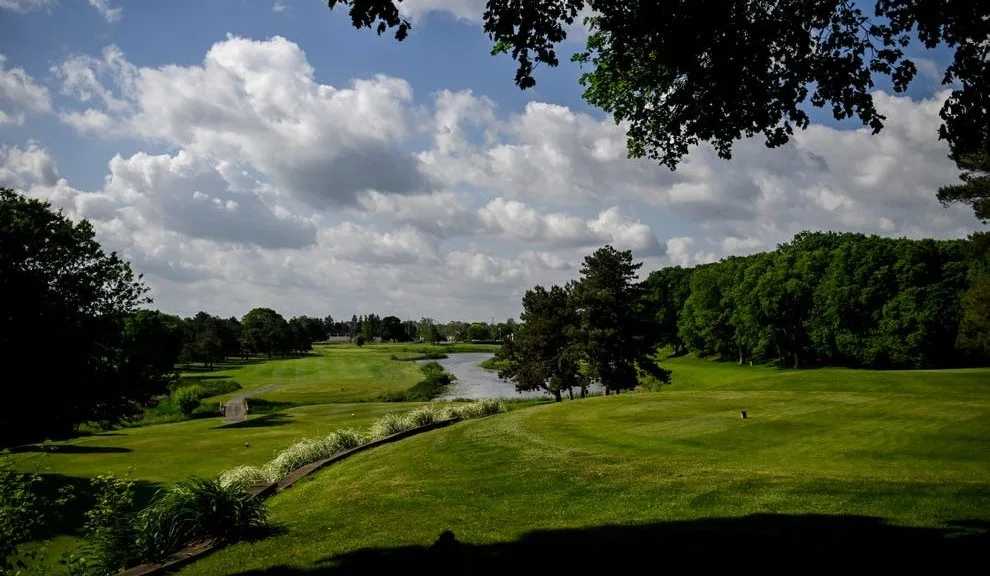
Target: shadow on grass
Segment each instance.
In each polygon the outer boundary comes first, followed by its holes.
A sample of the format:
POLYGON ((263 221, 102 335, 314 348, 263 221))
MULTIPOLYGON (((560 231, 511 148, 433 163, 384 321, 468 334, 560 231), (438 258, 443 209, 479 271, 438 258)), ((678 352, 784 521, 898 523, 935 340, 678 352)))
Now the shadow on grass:
POLYGON ((212 380, 228 380, 233 379, 228 375, 222 375, 207 373, 201 373, 197 372, 190 375, 187 374, 180 377, 180 385, 188 385, 195 384, 212 380))
POLYGON ((212 429, 232 429, 255 428, 281 426, 290 424, 295 421, 291 416, 280 412, 276 412, 253 418, 240 422, 222 425, 212 429))
POLYGON ((50 445, 38 444, 34 444, 10 448, 11 453, 40 453, 63 454, 92 454, 125 453, 132 452, 132 449, 123 447, 94 446, 65 444, 54 444, 50 445))
POLYGON ((756 515, 737 518, 724 518, 628 526, 606 526, 581 529, 530 532, 513 542, 478 545, 460 543, 452 532, 443 532, 432 546, 412 546, 382 549, 365 549, 319 561, 317 568, 301 569, 278 566, 263 570, 240 572, 240 576, 374 574, 608 574, 673 572, 680 570, 719 569, 731 573, 751 573, 758 570, 789 573, 822 572, 822 568, 845 569, 875 566, 890 574, 892 569, 909 569, 913 574, 929 566, 941 573, 953 573, 950 567, 969 568, 984 565, 990 540, 987 521, 960 521, 945 529, 888 526, 882 519, 862 516, 778 515, 756 515))

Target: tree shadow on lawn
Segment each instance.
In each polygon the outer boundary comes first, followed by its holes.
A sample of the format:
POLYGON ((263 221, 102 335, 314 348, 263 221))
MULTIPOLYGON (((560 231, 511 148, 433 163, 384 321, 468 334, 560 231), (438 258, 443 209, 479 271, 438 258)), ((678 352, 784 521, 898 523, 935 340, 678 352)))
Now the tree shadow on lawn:
POLYGON ((242 576, 304 575, 413 574, 601 574, 652 573, 682 569, 722 569, 729 573, 747 573, 759 570, 790 573, 821 572, 823 568, 844 569, 881 568, 885 574, 894 569, 906 569, 913 573, 930 566, 940 573, 951 573, 953 565, 964 571, 972 571, 981 565, 986 566, 986 551, 990 549, 989 521, 965 521, 952 523, 950 528, 918 528, 891 526, 879 518, 858 516, 788 515, 755 515, 737 518, 722 518, 628 526, 617 525, 576 529, 531 532, 512 542, 478 545, 459 543, 452 532, 444 532, 431 547, 411 546, 387 549, 365 549, 318 561, 321 566, 310 569, 296 569, 283 566, 238 573, 242 576))
POLYGON ((14 447, 9 449, 11 453, 40 453, 63 454, 96 454, 119 453, 127 453, 132 452, 132 448, 121 447, 95 446, 68 444, 32 444, 14 447))
POLYGON ((281 412, 277 412, 263 415, 239 422, 221 425, 212 428, 216 430, 271 427, 288 425, 296 421, 291 416, 281 412))

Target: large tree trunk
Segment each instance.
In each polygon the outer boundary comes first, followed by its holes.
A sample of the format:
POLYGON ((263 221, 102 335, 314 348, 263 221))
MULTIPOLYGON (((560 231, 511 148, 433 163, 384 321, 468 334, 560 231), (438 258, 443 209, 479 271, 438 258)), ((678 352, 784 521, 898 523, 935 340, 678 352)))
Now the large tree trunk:
POLYGON ((574 399, 573 388, 569 387, 568 389, 569 399, 572 400, 574 399))
POLYGON ((561 392, 558 388, 552 391, 553 394, 556 402, 562 402, 562 397, 561 392))
POLYGON ((604 391, 605 389, 605 396, 609 396, 610 392, 610 390, 608 386, 605 386, 604 391))
POLYGON ((744 363, 744 352, 742 347, 740 347, 739 350, 739 362, 738 360, 739 365, 743 365, 744 363))

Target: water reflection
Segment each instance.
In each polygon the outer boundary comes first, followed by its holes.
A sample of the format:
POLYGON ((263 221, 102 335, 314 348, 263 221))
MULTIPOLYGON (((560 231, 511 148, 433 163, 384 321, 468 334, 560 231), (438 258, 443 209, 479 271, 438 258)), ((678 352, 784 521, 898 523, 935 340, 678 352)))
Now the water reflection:
POLYGON ((445 359, 437 360, 444 368, 455 375, 457 379, 449 388, 447 393, 441 396, 440 399, 466 398, 471 399, 498 398, 529 398, 546 396, 541 392, 533 392, 517 393, 513 383, 499 379, 496 372, 487 370, 480 367, 480 363, 493 357, 493 353, 455 353, 445 359))

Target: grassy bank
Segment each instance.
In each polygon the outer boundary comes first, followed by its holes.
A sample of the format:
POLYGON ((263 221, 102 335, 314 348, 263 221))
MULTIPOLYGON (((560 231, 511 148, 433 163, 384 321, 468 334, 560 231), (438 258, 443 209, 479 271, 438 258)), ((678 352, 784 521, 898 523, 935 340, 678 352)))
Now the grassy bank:
POLYGON ((287 528, 283 534, 255 543, 238 544, 187 568, 182 574, 203 575, 267 570, 271 573, 360 573, 401 566, 411 570, 436 564, 435 544, 446 530, 454 533, 461 568, 469 570, 528 569, 543 559, 586 568, 603 556, 576 553, 597 542, 614 546, 604 553, 616 569, 671 541, 678 544, 662 553, 670 559, 711 561, 720 541, 745 562, 772 561, 799 550, 823 562, 857 550, 887 555, 912 543, 950 559, 972 540, 942 538, 966 521, 973 538, 983 538, 990 513, 990 371, 878 372, 847 370, 784 371, 682 359, 673 362, 675 382, 664 391, 544 405, 455 426, 364 453, 323 472, 271 501, 272 518, 287 528))

